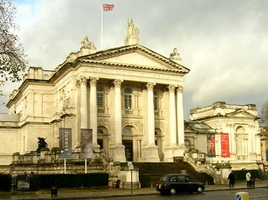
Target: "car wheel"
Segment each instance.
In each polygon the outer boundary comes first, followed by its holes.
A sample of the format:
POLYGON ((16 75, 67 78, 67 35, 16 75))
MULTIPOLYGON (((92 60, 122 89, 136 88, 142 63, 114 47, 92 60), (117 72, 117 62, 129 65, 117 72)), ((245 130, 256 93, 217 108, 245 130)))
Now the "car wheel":
POLYGON ((176 193, 176 190, 173 188, 170 189, 170 194, 173 195, 176 193))
POLYGON ((200 194, 203 192, 203 188, 202 187, 198 187, 197 189, 197 193, 201 193, 200 194))

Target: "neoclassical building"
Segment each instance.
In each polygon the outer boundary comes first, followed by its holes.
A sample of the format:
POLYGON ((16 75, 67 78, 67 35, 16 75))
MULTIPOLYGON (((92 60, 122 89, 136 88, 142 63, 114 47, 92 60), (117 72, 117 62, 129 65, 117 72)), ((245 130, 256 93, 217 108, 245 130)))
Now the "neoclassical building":
POLYGON ((258 169, 258 165, 262 164, 260 141, 260 129, 258 121, 256 105, 253 104, 241 105, 228 104, 224 102, 216 102, 211 105, 205 107, 192 109, 190 111, 190 119, 194 121, 201 120, 205 122, 215 130, 215 134, 208 134, 208 155, 211 159, 211 163, 216 163, 229 162, 231 165, 233 170, 250 169, 258 169))
POLYGON ((184 141, 183 92, 184 77, 189 71, 181 62, 177 48, 167 57, 163 56, 140 44, 137 28, 132 21, 128 24, 128 30, 124 45, 114 48, 97 51, 93 43, 89 42, 87 37, 82 41, 80 50, 72 53, 60 64, 53 70, 45 70, 40 67, 30 67, 20 87, 13 91, 7 104, 10 114, 0 114, 0 138, 3 145, 0 146, 0 163, 5 164, 11 163, 13 152, 19 152, 23 154, 37 150, 37 137, 47 138, 48 148, 59 147, 59 128, 67 128, 71 130, 72 152, 79 152, 81 141, 81 129, 91 129, 93 149, 96 153, 101 150, 106 151, 107 157, 117 161, 143 161, 147 162, 172 161, 174 157, 182 156, 185 149, 184 141))

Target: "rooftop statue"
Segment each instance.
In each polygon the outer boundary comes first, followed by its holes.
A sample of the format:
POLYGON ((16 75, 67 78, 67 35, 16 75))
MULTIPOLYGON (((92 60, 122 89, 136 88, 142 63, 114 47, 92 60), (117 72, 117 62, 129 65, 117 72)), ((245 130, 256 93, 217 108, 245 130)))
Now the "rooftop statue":
POLYGON ((180 54, 178 52, 177 48, 174 48, 172 53, 171 53, 169 58, 172 60, 182 61, 181 60, 183 59, 180 58, 180 54))
POLYGON ((139 34, 139 29, 134 25, 133 20, 132 18, 129 23, 128 21, 128 36, 136 36, 136 38, 139 34))
POLYGON ((96 48, 92 42, 89 42, 88 37, 85 37, 83 41, 81 43, 81 48, 89 49, 93 49, 96 50, 96 48))

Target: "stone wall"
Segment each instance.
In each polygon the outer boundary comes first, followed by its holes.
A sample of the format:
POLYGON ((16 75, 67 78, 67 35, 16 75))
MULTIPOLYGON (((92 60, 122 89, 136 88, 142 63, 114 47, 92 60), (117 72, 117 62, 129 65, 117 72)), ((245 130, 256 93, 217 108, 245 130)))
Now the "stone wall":
MULTIPOLYGON (((99 152, 94 154, 93 158, 85 160, 79 158, 79 152, 72 152, 72 159, 66 159, 66 168, 65 166, 63 158, 60 158, 60 152, 59 148, 52 148, 52 151, 46 148, 42 148, 40 154, 34 151, 26 154, 21 154, 17 152, 13 154, 13 160, 11 165, 0 166, 0 174, 10 174, 14 176, 25 174, 30 174, 32 173, 41 175, 50 174, 72 174, 95 173, 109 173, 109 186, 113 186, 116 181, 120 179, 121 171, 121 167, 120 162, 113 162, 113 160, 108 160, 104 152, 99 152)), ((125 182, 123 179, 121 183, 125 182)), ((136 179, 139 177, 136 175, 136 179)))

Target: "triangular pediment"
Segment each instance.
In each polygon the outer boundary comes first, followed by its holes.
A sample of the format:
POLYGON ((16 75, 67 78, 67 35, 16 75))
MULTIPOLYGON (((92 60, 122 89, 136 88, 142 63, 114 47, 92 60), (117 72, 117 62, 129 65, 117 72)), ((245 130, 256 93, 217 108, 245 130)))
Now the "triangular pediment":
POLYGON ((237 110, 233 112, 227 114, 227 116, 232 117, 239 117, 243 118, 248 117, 254 117, 252 118, 257 117, 252 114, 248 112, 243 109, 238 109, 240 110, 237 110))
POLYGON ((152 58, 152 57, 145 54, 141 52, 132 52, 134 53, 129 53, 122 55, 114 57, 112 57, 108 59, 104 59, 104 61, 123 64, 128 65, 132 65, 143 66, 151 68, 162 69, 177 69, 172 66, 171 66, 166 63, 161 62, 157 59, 152 58))
POLYGON ((102 62, 106 64, 111 64, 119 66, 127 66, 151 69, 163 70, 172 71, 178 71, 184 73, 188 73, 190 70, 182 65, 171 60, 143 46, 139 45, 132 45, 128 46, 124 46, 106 50, 104 51, 97 52, 93 54, 83 57, 83 59, 89 59, 87 60, 102 62))

